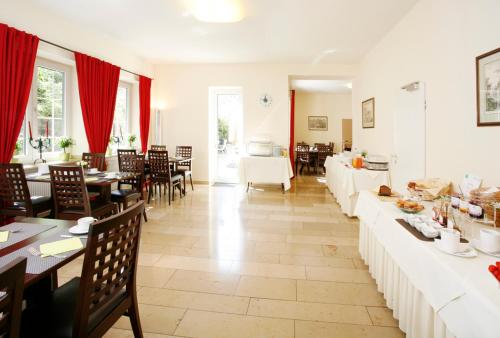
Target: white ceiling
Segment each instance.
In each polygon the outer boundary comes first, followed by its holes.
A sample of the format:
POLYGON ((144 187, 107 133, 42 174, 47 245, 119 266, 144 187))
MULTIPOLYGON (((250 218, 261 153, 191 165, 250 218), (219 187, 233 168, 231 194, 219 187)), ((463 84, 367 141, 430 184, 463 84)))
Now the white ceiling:
POLYGON ((189 13, 186 0, 29 0, 71 20, 86 29, 93 30, 111 37, 153 62, 160 63, 182 62, 187 63, 210 63, 215 62, 236 63, 355 63, 389 31, 413 5, 418 0, 242 0, 246 17, 238 23, 203 23, 198 21, 189 13))
POLYGON ((328 93, 350 93, 352 84, 350 80, 331 80, 323 79, 319 80, 309 79, 292 79, 290 82, 290 87, 295 90, 303 92, 328 93))

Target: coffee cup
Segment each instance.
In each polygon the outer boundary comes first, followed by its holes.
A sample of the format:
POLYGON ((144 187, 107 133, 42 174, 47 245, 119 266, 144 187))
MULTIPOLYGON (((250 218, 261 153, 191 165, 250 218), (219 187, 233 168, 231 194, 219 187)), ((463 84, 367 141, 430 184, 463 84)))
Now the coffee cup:
POLYGON ((485 251, 490 252, 496 252, 500 251, 500 232, 496 231, 492 229, 481 229, 480 232, 480 238, 481 246, 485 251))
POLYGON ((460 245, 460 234, 457 230, 444 228, 446 229, 441 229, 441 248, 450 253, 454 253, 459 251, 460 245))
POLYGON ((84 232, 88 232, 89 230, 90 225, 95 221, 98 220, 92 217, 84 217, 79 219, 78 218, 77 225, 78 231, 83 233, 84 232))

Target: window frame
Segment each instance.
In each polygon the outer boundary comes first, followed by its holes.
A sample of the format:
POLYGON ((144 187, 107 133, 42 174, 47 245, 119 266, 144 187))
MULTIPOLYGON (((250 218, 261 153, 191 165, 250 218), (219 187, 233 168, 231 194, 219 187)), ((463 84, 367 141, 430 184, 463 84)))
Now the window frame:
MULTIPOLYGON (((132 92, 133 88, 131 83, 126 82, 120 80, 118 86, 117 91, 121 87, 126 89, 126 103, 125 120, 125 124, 122 128, 124 138, 120 144, 121 149, 128 144, 128 137, 130 134, 130 125, 131 111, 132 107, 131 105, 132 101, 131 100, 132 92)), ((112 154, 116 156, 118 147, 116 143, 111 145, 112 154)), ((114 130, 115 121, 116 103, 115 104, 115 109, 113 119, 113 124, 111 132, 111 136, 115 135, 114 130)), ((119 131, 116 132, 119 134, 119 131)), ((117 96, 118 99, 118 93, 117 96)))
MULTIPOLYGON (((39 152, 29 145, 28 121, 32 121, 32 129, 35 133, 38 129, 37 108, 37 92, 38 84, 37 80, 38 72, 38 67, 41 67, 63 73, 63 95, 62 110, 64 122, 63 125, 64 130, 62 136, 67 137, 70 124, 70 114, 68 114, 68 108, 71 107, 72 67, 66 64, 49 60, 38 56, 35 61, 32 82, 30 90, 30 95, 23 122, 24 130, 25 148, 23 154, 15 155, 14 158, 23 162, 29 162, 38 158, 39 152)), ((56 158, 64 151, 50 151, 44 152, 44 158, 51 160, 56 158)), ((36 133, 34 137, 38 136, 36 133)))

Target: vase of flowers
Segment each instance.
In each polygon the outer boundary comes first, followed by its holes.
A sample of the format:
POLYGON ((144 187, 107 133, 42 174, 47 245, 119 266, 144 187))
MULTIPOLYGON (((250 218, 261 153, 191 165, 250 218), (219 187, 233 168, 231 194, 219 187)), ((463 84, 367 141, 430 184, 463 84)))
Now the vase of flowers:
POLYGON ((128 140, 130 148, 133 148, 134 143, 136 140, 136 135, 132 134, 133 135, 129 135, 128 140))
POLYGON ((63 161, 69 161, 71 154, 68 152, 66 152, 66 149, 71 147, 71 146, 75 145, 75 141, 71 138, 70 137, 66 138, 67 137, 62 137, 59 141, 59 147, 63 149, 63 152, 62 157, 63 161))

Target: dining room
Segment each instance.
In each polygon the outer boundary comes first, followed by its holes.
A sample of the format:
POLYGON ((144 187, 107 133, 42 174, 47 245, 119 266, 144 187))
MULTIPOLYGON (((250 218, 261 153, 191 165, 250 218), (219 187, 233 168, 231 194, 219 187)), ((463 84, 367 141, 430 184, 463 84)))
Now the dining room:
POLYGON ((499 3, 495 0, 313 0, 142 0, 101 1, 95 0, 5 0, 0 2, 0 337, 117 337, 182 338, 215 337, 336 338, 377 337, 498 338, 500 315, 500 178, 494 147, 500 140, 500 66, 499 3))

